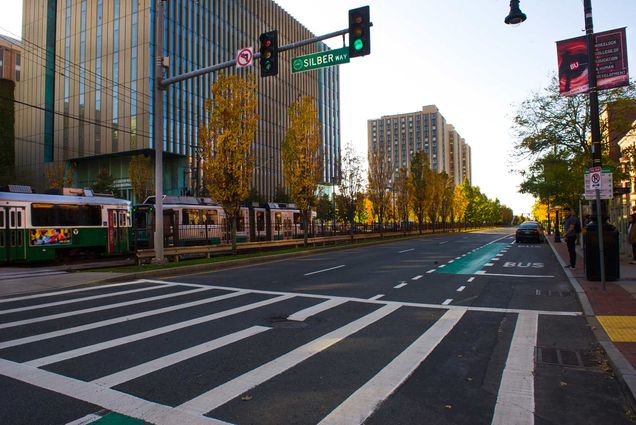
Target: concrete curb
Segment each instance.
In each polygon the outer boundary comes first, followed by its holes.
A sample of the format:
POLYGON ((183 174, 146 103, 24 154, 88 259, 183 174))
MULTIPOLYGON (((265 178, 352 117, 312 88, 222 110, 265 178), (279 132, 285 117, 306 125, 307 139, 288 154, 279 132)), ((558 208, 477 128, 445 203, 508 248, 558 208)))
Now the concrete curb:
POLYGON ((576 278, 574 277, 569 269, 565 268, 566 264, 556 250, 553 241, 546 237, 555 257, 564 269, 564 271, 570 283, 574 288, 581 304, 586 319, 595 337, 606 353, 609 359, 611 366, 619 380, 625 387, 626 391, 631 398, 632 407, 636 406, 636 370, 627 360, 624 356, 613 343, 598 320, 584 290, 576 278))

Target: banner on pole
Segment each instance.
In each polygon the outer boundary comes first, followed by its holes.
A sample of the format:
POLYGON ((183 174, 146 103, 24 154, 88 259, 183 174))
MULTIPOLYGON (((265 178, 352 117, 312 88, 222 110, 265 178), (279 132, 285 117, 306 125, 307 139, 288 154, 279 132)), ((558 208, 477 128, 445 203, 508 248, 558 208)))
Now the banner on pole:
MULTIPOLYGON (((597 86, 599 90, 614 88, 629 85, 629 80, 625 28, 617 29, 593 34, 597 82, 597 86)), ((557 42, 557 51, 559 75, 559 89, 561 94, 567 96, 589 92, 588 75, 589 71, 589 63, 587 51, 587 36, 583 36, 557 42)))

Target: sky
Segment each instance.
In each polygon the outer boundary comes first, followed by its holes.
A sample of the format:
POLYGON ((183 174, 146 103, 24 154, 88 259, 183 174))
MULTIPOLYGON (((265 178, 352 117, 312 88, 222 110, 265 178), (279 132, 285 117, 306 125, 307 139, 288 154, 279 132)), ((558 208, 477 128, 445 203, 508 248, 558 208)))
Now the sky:
MULTIPOLYGON (((317 36, 348 28, 348 9, 369 5, 373 26, 371 30, 371 54, 340 66, 341 132, 342 146, 351 142, 366 159, 367 133, 367 120, 387 115, 419 111, 425 105, 434 104, 472 148, 472 184, 477 186, 491 199, 497 198, 517 214, 528 214, 534 201, 530 196, 517 193, 521 178, 511 171, 524 164, 513 163, 511 154, 515 139, 512 129, 512 121, 519 104, 548 85, 557 68, 556 41, 584 35, 583 0, 521 0, 520 8, 529 18, 519 26, 512 27, 502 22, 509 11, 509 0, 319 0, 274 0, 317 36)), ((627 26, 628 59, 636 68, 636 0, 592 0, 595 33, 627 26)), ((4 0, 0 18, 0 34, 21 34, 22 1, 4 0)), ((324 41, 333 48, 343 47, 342 36, 324 41)))

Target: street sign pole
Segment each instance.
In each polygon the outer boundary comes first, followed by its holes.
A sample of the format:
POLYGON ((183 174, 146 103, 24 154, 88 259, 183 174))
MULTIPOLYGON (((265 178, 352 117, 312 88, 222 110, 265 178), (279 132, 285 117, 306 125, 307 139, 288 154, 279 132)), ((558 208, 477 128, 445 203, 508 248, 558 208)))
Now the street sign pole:
MULTIPOLYGON (((606 290, 605 260, 604 244, 603 233, 603 224, 599 219, 597 222, 597 231, 599 246, 600 274, 603 290, 606 290)), ((596 213, 598 218, 602 217, 601 216, 601 202, 600 191, 597 187, 595 190, 596 196, 596 213)))

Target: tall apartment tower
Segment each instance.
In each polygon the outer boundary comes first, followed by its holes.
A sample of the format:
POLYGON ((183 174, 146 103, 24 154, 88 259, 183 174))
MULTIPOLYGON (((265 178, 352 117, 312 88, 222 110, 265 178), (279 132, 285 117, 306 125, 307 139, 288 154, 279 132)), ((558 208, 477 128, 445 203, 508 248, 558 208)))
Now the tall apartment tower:
POLYGON ((368 120, 368 151, 384 152, 387 163, 391 165, 396 179, 400 167, 409 167, 414 154, 421 151, 425 152, 429 160, 431 169, 439 173, 446 172, 453 180, 457 184, 461 183, 462 178, 460 162, 462 146, 467 146, 455 131, 453 126, 447 124, 446 120, 435 105, 427 105, 417 112, 385 116, 378 119, 368 120), (449 129, 453 131, 452 136, 449 129))
MULTIPOLYGON (((73 173, 74 186, 86 187, 92 184, 100 170, 106 169, 115 179, 115 185, 125 197, 132 198, 128 167, 132 156, 144 154, 152 158, 156 142, 163 146, 164 194, 195 193, 200 187, 200 153, 198 149, 198 128, 208 120, 204 101, 210 97, 215 75, 209 74, 171 85, 163 93, 163 134, 153 134, 154 60, 159 57, 170 58, 166 78, 235 59, 239 49, 251 46, 257 50, 259 34, 278 29, 280 46, 312 37, 312 33, 272 0, 233 1, 229 0, 165 1, 163 52, 158 52, 154 43, 157 0, 24 0, 22 84, 18 86, 16 97, 26 105, 16 113, 16 131, 20 144, 17 151, 17 171, 22 183, 44 189, 43 166, 58 162, 73 173)), ((264 199, 271 199, 277 188, 285 186, 282 170, 281 146, 289 122, 288 108, 300 95, 314 97, 322 125, 324 180, 329 183, 340 167, 339 69, 334 67, 292 75, 289 62, 292 57, 329 49, 323 42, 308 46, 280 53, 277 77, 259 78, 259 65, 239 70, 231 68, 221 72, 255 75, 258 87, 258 129, 252 146, 256 161, 253 187, 264 199)))
POLYGON ((472 182, 472 166, 471 147, 466 144, 462 144, 461 153, 461 160, 462 180, 466 179, 470 182, 472 182))

